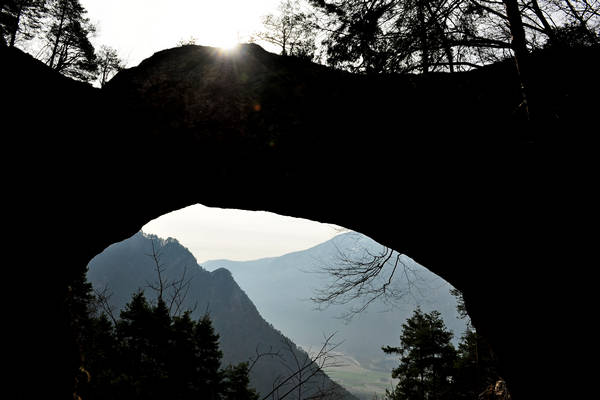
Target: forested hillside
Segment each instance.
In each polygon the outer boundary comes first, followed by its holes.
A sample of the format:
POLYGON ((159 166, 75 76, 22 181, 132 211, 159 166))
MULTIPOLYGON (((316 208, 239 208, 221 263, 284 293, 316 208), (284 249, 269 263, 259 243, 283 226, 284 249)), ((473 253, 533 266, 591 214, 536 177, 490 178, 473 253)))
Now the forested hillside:
MULTIPOLYGON (((162 282, 163 294, 171 312, 182 312, 186 310, 193 310, 190 315, 193 320, 201 319, 205 315, 209 316, 219 337, 220 347, 223 353, 222 366, 247 362, 252 366, 250 373, 250 385, 263 395, 268 394, 272 389, 291 377, 277 392, 282 395, 307 378, 313 367, 309 367, 310 359, 307 354, 263 319, 252 302, 240 288, 226 269, 220 269, 209 272, 200 267, 192 255, 174 239, 165 240, 140 232, 129 239, 111 246, 92 260, 89 265, 88 279, 97 290, 109 295, 107 300, 116 314, 131 300, 131 294, 141 289, 151 301, 155 301, 162 282), (163 274, 159 280, 157 265, 163 274), (301 374, 294 374, 301 369, 301 374)), ((321 391, 341 393, 346 398, 352 397, 320 372, 300 386, 304 397, 321 391)), ((328 361, 321 358, 317 363, 328 361)), ((327 346, 334 345, 332 340, 327 346)))

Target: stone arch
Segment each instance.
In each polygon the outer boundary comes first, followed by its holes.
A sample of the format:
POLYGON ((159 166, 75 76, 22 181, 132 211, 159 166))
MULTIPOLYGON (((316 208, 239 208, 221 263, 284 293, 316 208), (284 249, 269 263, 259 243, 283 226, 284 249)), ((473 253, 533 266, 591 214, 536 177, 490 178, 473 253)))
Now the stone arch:
MULTIPOLYGON (((5 184, 15 196, 7 206, 25 215, 13 228, 16 239, 31 233, 32 223, 46 228, 36 248, 36 258, 53 257, 50 268, 35 268, 32 308, 43 298, 55 311, 41 316, 47 334, 30 351, 48 356, 41 361, 44 370, 62 372, 64 379, 46 381, 50 388, 63 383, 67 394, 73 365, 72 343, 68 339, 69 324, 60 310, 70 273, 84 266, 100 250, 137 232, 148 220, 191 204, 267 211, 341 225, 365 234, 379 242, 408 255, 463 291, 473 322, 488 337, 502 363, 505 378, 516 399, 538 394, 531 382, 540 376, 555 377, 561 375, 548 353, 548 344, 559 336, 546 334, 555 312, 555 281, 544 269, 568 250, 571 217, 554 211, 573 204, 572 194, 577 183, 564 167, 555 163, 557 152, 524 142, 514 133, 518 123, 510 117, 511 79, 497 67, 471 74, 437 75, 425 78, 356 76, 269 53, 254 45, 246 45, 233 55, 225 56, 210 48, 187 46, 158 53, 137 67, 119 74, 105 90, 97 90, 59 76, 16 49, 1 49, 3 62, 1 72, 6 126, 11 126, 7 144, 18 157, 7 167, 23 174, 12 173, 5 184), (472 122, 457 133, 448 128, 454 119, 472 122), (63 358, 66 368, 56 368, 51 361, 63 358), (69 254, 56 260, 65 247, 69 254), (482 137, 481 126, 489 127, 482 137)), ((27 255, 26 242, 14 246, 27 255)))

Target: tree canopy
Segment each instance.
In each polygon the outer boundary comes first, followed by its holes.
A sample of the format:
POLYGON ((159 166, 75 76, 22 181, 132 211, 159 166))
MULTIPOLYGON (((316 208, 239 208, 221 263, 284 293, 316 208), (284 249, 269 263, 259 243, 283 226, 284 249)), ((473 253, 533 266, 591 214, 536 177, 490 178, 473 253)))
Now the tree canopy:
POLYGON ((469 0, 309 0, 320 16, 317 28, 327 32, 325 43, 328 64, 360 72, 374 73, 387 72, 410 72, 451 71, 472 68, 509 57, 511 49, 516 55, 547 46, 569 46, 578 45, 597 46, 600 42, 600 3, 596 0, 505 0, 499 1, 469 0))
POLYGON ((387 396, 390 400, 443 399, 449 399, 452 393, 451 386, 454 363, 456 359, 456 352, 451 343, 453 334, 447 330, 439 312, 424 313, 419 309, 404 323, 399 347, 383 346, 383 351, 388 354, 398 354, 402 357, 400 365, 392 371, 392 377, 400 380, 393 391, 388 391, 387 396))
POLYGON ((0 4, 0 43, 7 46, 14 47, 18 45, 27 47, 26 43, 33 40, 36 50, 32 52, 39 59, 56 71, 73 78, 87 82, 93 82, 98 78, 99 85, 103 86, 107 80, 123 67, 123 63, 113 48, 102 46, 97 51, 91 41, 96 29, 86 16, 86 11, 79 0, 3 0, 0 4))
POLYGON ((0 3, 0 35, 7 45, 12 47, 16 45, 18 35, 24 40, 28 40, 34 37, 36 32, 41 28, 41 21, 46 11, 47 0, 5 0, 0 3))
POLYGON ((288 55, 311 60, 315 59, 316 45, 316 35, 311 13, 302 9, 298 1, 287 0, 283 0, 279 5, 276 13, 268 14, 262 17, 263 30, 257 33, 257 37, 263 40, 279 47, 282 55, 288 55))
POLYGON ((199 398, 217 400, 257 400, 257 393, 249 387, 248 368, 247 363, 221 368, 222 353, 219 348, 219 336, 214 330, 210 317, 206 315, 195 322, 187 311, 177 315, 171 315, 165 301, 159 296, 154 304, 149 302, 141 290, 133 294, 130 301, 114 322, 97 304, 90 285, 82 274, 72 286, 69 301, 70 318, 81 356, 79 373, 77 373, 76 394, 86 399, 186 399, 199 398))
MULTIPOLYGON (((396 354, 400 356, 399 366, 392 371, 392 377, 398 379, 397 385, 386 393, 386 399, 391 400, 475 399, 488 388, 501 380, 493 353, 484 338, 471 327, 466 330, 459 342, 456 349, 452 343, 453 333, 447 329, 438 310, 426 314, 418 307, 402 326, 402 333, 400 337, 400 346, 396 347, 386 346, 381 349, 388 354, 396 354)), ((464 308, 460 300, 457 307, 464 308)), ((466 318, 466 313, 462 313, 462 318, 466 318)), ((456 291, 457 296, 461 292, 456 291)))
POLYGON ((51 68, 68 76, 85 81, 93 80, 98 69, 98 65, 93 45, 91 44, 89 36, 94 32, 95 28, 85 16, 85 10, 78 0, 52 0, 49 5, 48 17, 49 21, 45 39, 47 44, 46 61, 51 68))

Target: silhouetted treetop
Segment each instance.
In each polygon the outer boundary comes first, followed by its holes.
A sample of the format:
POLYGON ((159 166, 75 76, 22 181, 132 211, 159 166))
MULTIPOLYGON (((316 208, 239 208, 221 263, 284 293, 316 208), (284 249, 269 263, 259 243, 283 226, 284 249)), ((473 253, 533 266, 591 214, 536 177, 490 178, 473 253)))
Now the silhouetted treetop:
POLYGON ((94 81, 98 76, 98 82, 101 87, 117 72, 123 68, 123 63, 118 56, 116 50, 107 46, 101 46, 97 54, 90 40, 95 33, 96 28, 86 16, 86 11, 79 0, 5 0, 0 3, 0 44, 11 47, 22 47, 56 71, 75 79, 90 82, 94 81))
POLYGON ((467 69, 505 58, 510 55, 509 50, 525 53, 549 44, 568 46, 578 43, 585 36, 585 45, 598 45, 600 29, 600 3, 596 0, 587 1, 555 0, 505 0, 495 2, 476 0, 310 0, 317 11, 319 28, 328 33, 324 44, 327 50, 328 63, 351 70, 367 72, 400 72, 467 69), (559 33, 576 27, 579 39, 574 40, 559 33))
POLYGON ((46 54, 48 65, 55 70, 69 76, 85 81, 91 81, 95 76, 98 66, 94 48, 90 41, 89 37, 96 29, 85 16, 86 11, 78 0, 52 0, 49 5, 49 24, 45 39, 48 50, 46 54))
POLYGON ((36 32, 41 29, 42 24, 42 20, 47 10, 46 5, 49 0, 5 0, 0 3, 0 35, 7 45, 11 47, 15 46, 17 39, 29 40, 35 36, 36 32))
POLYGON ((256 34, 258 38, 279 47, 282 55, 288 55, 311 60, 315 59, 315 53, 317 49, 315 24, 313 20, 315 16, 308 11, 302 8, 298 1, 287 0, 283 0, 278 6, 276 13, 267 14, 262 17, 262 22, 264 29, 256 34))

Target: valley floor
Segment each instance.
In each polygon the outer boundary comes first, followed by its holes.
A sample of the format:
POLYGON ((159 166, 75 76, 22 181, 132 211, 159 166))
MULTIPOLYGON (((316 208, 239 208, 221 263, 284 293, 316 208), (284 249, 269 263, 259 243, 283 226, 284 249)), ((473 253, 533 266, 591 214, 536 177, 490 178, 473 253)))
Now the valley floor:
POLYGON ((374 369, 360 364, 356 359, 342 353, 335 353, 335 360, 336 366, 326 368, 326 372, 329 377, 361 400, 373 400, 375 397, 382 398, 388 388, 390 391, 397 382, 391 378, 391 371, 386 371, 374 369))

